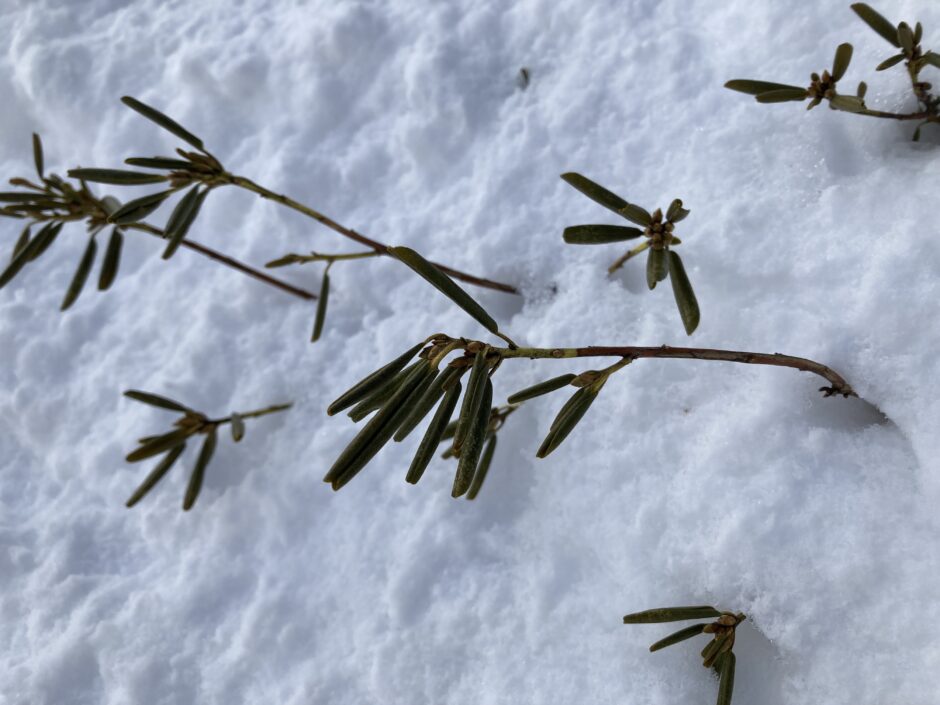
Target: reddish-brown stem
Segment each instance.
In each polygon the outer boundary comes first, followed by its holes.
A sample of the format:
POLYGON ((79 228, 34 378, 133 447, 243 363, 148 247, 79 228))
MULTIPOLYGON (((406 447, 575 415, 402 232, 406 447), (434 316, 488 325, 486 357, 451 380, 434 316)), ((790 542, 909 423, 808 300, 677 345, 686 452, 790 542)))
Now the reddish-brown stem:
POLYGON ((865 109, 860 114, 879 118, 892 119, 900 121, 919 120, 926 120, 932 122, 938 122, 937 116, 932 115, 926 111, 918 113, 906 114, 901 114, 865 109))
MULTIPOLYGON (((181 245, 228 266, 262 282, 305 300, 316 300, 317 296, 310 292, 277 279, 263 272, 253 268, 229 256, 212 249, 188 238, 183 238, 181 245)), ((124 226, 125 227, 147 232, 161 237, 165 234, 162 229, 143 223, 134 223, 124 226)))
MULTIPOLYGON (((244 188, 257 194, 264 198, 274 201, 301 213, 313 219, 340 234, 370 248, 381 255, 389 256, 388 245, 372 239, 342 225, 325 215, 282 194, 276 193, 244 177, 226 174, 224 178, 229 183, 244 188)), ((442 264, 434 263, 439 269, 454 278, 478 286, 512 294, 518 294, 516 287, 480 277, 457 270, 442 264)))
POLYGON ((709 360, 787 367, 816 374, 826 379, 830 386, 821 388, 827 395, 838 394, 845 396, 858 396, 842 376, 827 366, 808 359, 776 353, 761 353, 698 348, 672 347, 666 345, 655 347, 629 346, 594 346, 574 348, 500 348, 495 350, 503 357, 542 358, 622 357, 631 360, 642 358, 657 358, 709 360))

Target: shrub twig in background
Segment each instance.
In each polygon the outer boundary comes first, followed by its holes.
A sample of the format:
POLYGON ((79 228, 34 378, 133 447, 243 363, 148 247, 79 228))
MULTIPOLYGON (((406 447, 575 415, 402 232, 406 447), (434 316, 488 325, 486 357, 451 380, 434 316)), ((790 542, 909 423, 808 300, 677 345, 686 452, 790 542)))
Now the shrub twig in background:
POLYGON ((563 240, 569 244, 588 245, 606 244, 636 239, 642 236, 647 239, 620 257, 608 268, 611 275, 632 258, 648 250, 646 276, 649 289, 653 290, 658 282, 670 277, 675 300, 686 332, 690 336, 699 325, 700 315, 698 304, 681 259, 671 248, 682 243, 673 233, 674 226, 689 214, 679 199, 674 199, 664 215, 660 208, 651 213, 638 205, 630 203, 579 173, 569 172, 562 175, 562 179, 591 199, 643 228, 595 224, 570 226, 563 231, 563 240))
POLYGON ((865 103, 867 84, 860 81, 854 95, 844 95, 837 92, 837 82, 844 76, 852 57, 852 45, 844 42, 836 50, 832 70, 812 74, 809 88, 747 79, 735 79, 724 84, 727 88, 753 95, 761 103, 800 102, 811 99, 806 109, 811 109, 824 100, 829 101, 830 108, 871 117, 904 121, 920 121, 911 138, 918 142, 923 125, 940 122, 940 98, 931 94, 932 83, 920 81, 920 73, 927 65, 940 68, 940 54, 923 50, 920 44, 923 32, 922 24, 918 21, 913 29, 904 21, 895 26, 867 4, 855 3, 850 8, 869 26, 899 51, 883 61, 876 67, 876 71, 882 71, 904 62, 920 110, 910 113, 897 113, 870 109, 865 103))
POLYGON ((674 607, 654 609, 624 616, 623 620, 624 624, 645 624, 704 619, 717 619, 710 623, 700 623, 683 629, 667 636, 648 647, 653 652, 695 637, 704 633, 713 637, 701 652, 704 667, 714 669, 720 678, 717 705, 731 705, 736 659, 732 650, 734 645, 736 627, 747 618, 743 613, 721 612, 710 606, 695 606, 693 607, 674 607))
MULTIPOLYGON (((113 226, 99 273, 98 290, 105 291, 112 285, 119 267, 125 231, 134 230, 165 238, 168 232, 142 221, 144 209, 135 208, 136 219, 130 220, 122 216, 126 209, 114 196, 97 197, 83 180, 73 184, 55 174, 45 172, 43 147, 39 135, 33 134, 33 154, 39 182, 20 177, 11 178, 9 183, 23 190, 0 193, 0 216, 29 221, 16 242, 10 262, 0 274, 0 288, 6 285, 29 263, 37 259, 50 247, 67 223, 86 221, 89 241, 62 304, 62 310, 69 308, 76 300, 88 278, 98 250, 96 236, 109 226, 113 226)), ((180 239, 178 244, 274 287, 305 300, 317 299, 314 294, 282 281, 190 239, 180 239)))
POLYGON ((238 442, 243 438, 245 431, 244 420, 290 409, 291 403, 276 405, 248 412, 234 413, 226 417, 213 419, 178 402, 162 396, 137 390, 126 390, 124 395, 141 403, 182 414, 173 424, 175 428, 167 433, 139 438, 138 447, 127 456, 126 461, 133 463, 163 454, 163 458, 126 502, 126 507, 132 507, 150 491, 167 473, 185 449, 187 440, 196 435, 206 435, 187 487, 182 507, 188 511, 194 504, 200 491, 206 468, 213 455, 217 441, 217 429, 226 424, 230 425, 233 441, 238 442))

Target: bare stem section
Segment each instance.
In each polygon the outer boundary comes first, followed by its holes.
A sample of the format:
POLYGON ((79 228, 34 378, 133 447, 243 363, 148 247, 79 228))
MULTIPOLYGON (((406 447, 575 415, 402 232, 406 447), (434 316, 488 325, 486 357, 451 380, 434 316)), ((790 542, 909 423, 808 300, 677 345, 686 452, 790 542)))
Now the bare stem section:
MULTIPOLYGON (((370 248, 378 255, 390 256, 388 245, 372 239, 344 226, 322 213, 285 195, 276 193, 245 177, 225 173, 223 178, 226 182, 255 193, 262 197, 278 203, 313 219, 347 238, 370 248)), ((512 294, 520 293, 514 286, 480 277, 454 269, 445 265, 434 263, 439 269, 455 279, 477 286, 512 294)))
POLYGON ((776 353, 763 353, 687 347, 672 347, 663 345, 656 347, 630 346, 594 346, 570 348, 501 348, 493 349, 503 358, 519 357, 532 359, 547 358, 555 359, 597 357, 621 357, 632 361, 643 358, 692 359, 787 367, 819 375, 830 384, 820 389, 827 396, 839 394, 845 397, 857 396, 851 386, 841 375, 826 365, 804 358, 776 353))

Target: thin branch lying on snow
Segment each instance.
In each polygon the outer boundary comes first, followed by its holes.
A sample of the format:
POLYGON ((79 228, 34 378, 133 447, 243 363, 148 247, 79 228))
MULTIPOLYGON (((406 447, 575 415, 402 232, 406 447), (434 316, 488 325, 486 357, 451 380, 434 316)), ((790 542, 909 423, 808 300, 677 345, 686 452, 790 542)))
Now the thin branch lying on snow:
POLYGON ((136 390, 127 390, 123 394, 131 399, 153 407, 182 414, 173 424, 173 429, 163 434, 148 436, 138 439, 138 446, 125 459, 132 464, 162 454, 161 460, 126 502, 128 508, 133 507, 165 476, 185 449, 187 440, 196 435, 204 435, 205 438, 188 483, 182 507, 186 511, 191 509, 199 495, 206 469, 214 453, 217 442, 217 433, 220 426, 229 425, 234 443, 241 441, 245 433, 244 420, 252 418, 257 418, 289 409, 292 403, 274 405, 247 412, 233 413, 226 417, 213 419, 174 400, 152 393, 136 390))
POLYGON ((837 92, 837 82, 842 79, 851 62, 853 47, 848 42, 837 46, 831 70, 811 74, 811 82, 808 88, 784 84, 746 79, 737 79, 726 82, 725 87, 754 96, 760 103, 800 102, 810 99, 808 110, 827 100, 831 109, 877 118, 901 121, 920 121, 911 138, 918 142, 923 125, 940 124, 940 96, 934 96, 930 91, 933 84, 920 80, 920 72, 929 65, 940 69, 940 54, 930 51, 924 51, 920 44, 923 32, 922 24, 918 21, 913 28, 904 21, 895 26, 866 3, 855 3, 850 7, 864 22, 899 51, 883 61, 876 67, 876 71, 882 71, 904 62, 913 93, 920 109, 910 113, 899 113, 869 109, 865 102, 867 83, 859 82, 855 95, 844 95, 837 92))
MULTIPOLYGON (((130 216, 120 202, 112 196, 97 197, 83 180, 73 184, 55 174, 45 172, 43 144, 38 134, 33 134, 33 153, 39 184, 21 176, 10 179, 10 184, 25 190, 0 193, 0 216, 29 221, 15 244, 10 262, 0 275, 0 289, 13 279, 28 263, 38 259, 57 238, 65 224, 85 221, 90 240, 63 302, 63 309, 69 308, 81 292, 87 280, 97 252, 96 236, 109 226, 113 226, 101 267, 98 289, 105 292, 112 285, 120 265, 124 234, 130 230, 144 232, 162 239, 170 239, 172 233, 141 220, 163 202, 158 199, 147 211, 147 206, 138 206, 130 216)), ((316 300, 315 294, 276 278, 194 240, 179 238, 170 242, 163 256, 168 259, 178 247, 184 247, 269 285, 304 300, 316 300)))
POLYGON ((623 346, 604 346, 541 348, 519 346, 500 330, 495 320, 455 282, 413 250, 399 246, 389 250, 493 334, 509 342, 508 347, 498 347, 479 341, 435 333, 355 384, 328 406, 329 416, 352 407, 349 415, 356 423, 375 413, 332 465, 324 478, 336 491, 345 486, 392 438, 401 442, 436 406, 436 410, 405 477, 410 482, 418 482, 440 442, 453 439, 444 456, 457 458, 458 463, 451 494, 456 498, 466 494, 472 500, 479 491, 492 459, 496 431, 505 419, 507 407, 493 407, 493 376, 505 360, 517 358, 540 359, 568 359, 602 357, 620 358, 608 367, 555 377, 508 397, 509 409, 527 400, 567 387, 577 388, 558 413, 536 455, 543 459, 555 450, 582 419, 610 377, 638 358, 693 359, 788 367, 822 376, 829 384, 819 389, 826 395, 857 396, 852 388, 840 374, 823 364, 803 358, 778 354, 694 348, 623 346), (462 394, 462 403, 455 422, 451 420, 462 394), (469 371, 465 391, 460 379, 469 371), (460 355, 446 361, 453 352, 460 355))

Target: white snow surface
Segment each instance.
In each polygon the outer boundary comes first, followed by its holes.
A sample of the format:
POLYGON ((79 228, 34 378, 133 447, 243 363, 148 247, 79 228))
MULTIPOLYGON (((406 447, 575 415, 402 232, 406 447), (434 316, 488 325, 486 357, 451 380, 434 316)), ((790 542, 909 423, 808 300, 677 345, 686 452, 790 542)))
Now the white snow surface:
MULTIPOLYGON (((735 703, 936 703, 940 689, 937 399, 940 395, 938 133, 910 143, 911 126, 789 104, 765 106, 721 86, 732 77, 799 83, 829 65, 838 42, 856 46, 845 86, 867 80, 870 106, 901 110, 913 107, 903 67, 877 74, 872 70, 892 49, 840 2, 632 0, 456 0, 452 2, 7 0, 0 4, 0 163, 3 178, 32 173, 29 133, 43 134, 48 168, 118 167, 126 156, 170 153, 178 141, 118 102, 127 93, 160 107, 202 137, 228 168, 301 200, 372 237, 522 288, 522 298, 469 287, 507 332, 528 345, 669 344, 787 353, 819 360, 842 372, 862 399, 821 398, 819 377, 789 369, 693 361, 639 360, 615 376, 568 440, 545 461, 533 455, 567 392, 528 402, 503 428, 490 477, 476 502, 450 499, 454 464, 436 459, 415 488, 403 482, 418 436, 388 447, 345 489, 335 494, 320 479, 357 428, 343 415, 327 418, 324 408, 341 390, 436 330, 490 340, 479 326, 402 265, 386 258, 335 264, 326 333, 309 344, 314 307, 184 250, 167 263, 153 238, 129 234, 119 279, 106 295, 89 288, 65 315, 57 307, 84 246, 83 227, 69 226, 49 252, 0 292, 0 704, 406 703, 714 703, 717 686, 692 641, 652 655, 647 645, 681 625, 623 626, 623 613, 670 605, 711 604, 749 615, 739 632, 735 703), (692 214, 676 229, 703 318, 691 341, 683 334, 668 283, 648 293, 641 260, 609 279, 605 268, 624 248, 565 246, 564 226, 618 220, 557 178, 574 169, 649 209, 681 197, 692 214), (223 435, 194 511, 179 510, 195 448, 136 509, 122 504, 154 463, 125 464, 135 438, 162 430, 174 417, 121 397, 127 387, 167 394, 216 416, 293 399, 290 412, 250 422, 240 446, 223 435), (532 73, 528 90, 516 84, 522 66, 532 73)), ((190 237, 258 266, 289 251, 351 252, 359 246, 271 202, 229 187, 212 193, 190 237)), ((604 363, 510 360, 495 376, 497 400, 542 379, 604 363)), ((875 5, 891 19, 924 22, 926 47, 940 42, 940 6, 906 1, 875 5)), ((278 275, 315 291, 322 265, 278 270, 278 275)), ((4 247, 11 249, 20 227, 2 222, 4 247)), ((98 187, 125 199, 145 190, 98 187)), ((167 206, 148 220, 165 223, 167 206)))

